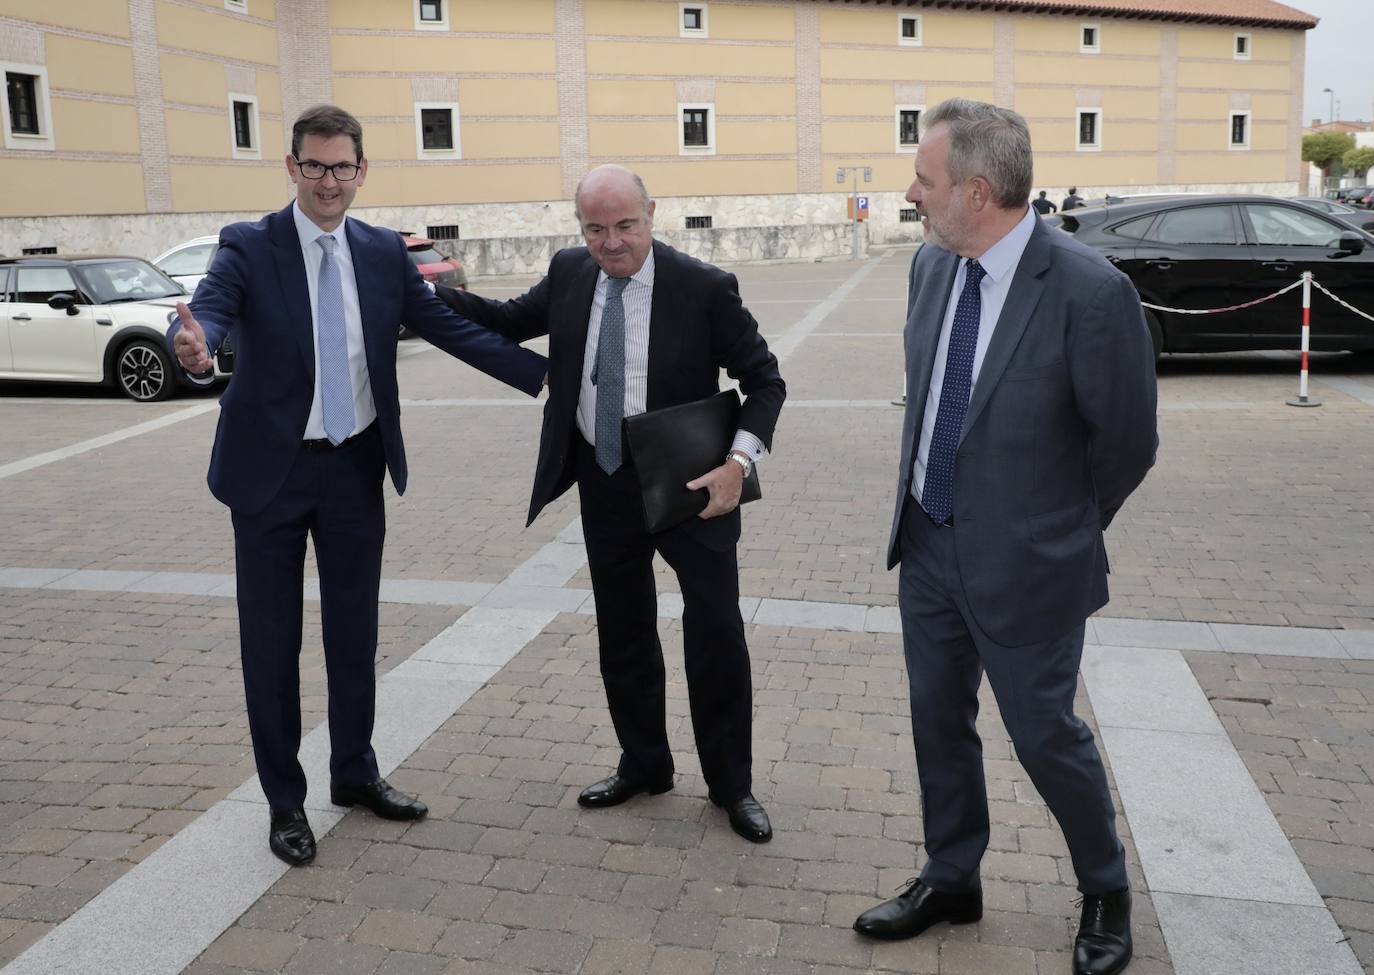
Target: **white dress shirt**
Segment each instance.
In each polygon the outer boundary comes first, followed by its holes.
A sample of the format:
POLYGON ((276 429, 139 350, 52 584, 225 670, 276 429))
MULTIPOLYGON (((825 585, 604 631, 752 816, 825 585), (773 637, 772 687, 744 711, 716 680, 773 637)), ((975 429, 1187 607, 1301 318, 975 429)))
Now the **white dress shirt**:
POLYGON ((333 232, 322 231, 293 203, 292 210, 304 260, 310 305, 314 351, 314 388, 311 408, 303 439, 322 439, 327 436, 324 428, 320 371, 318 306, 320 266, 325 251, 317 242, 321 236, 332 236, 336 242, 334 254, 339 270, 343 296, 348 362, 354 396, 355 434, 366 428, 376 417, 376 408, 371 391, 362 330, 361 314, 353 262, 345 230, 347 216, 333 232))
MULTIPOLYGON (((1027 208, 1025 215, 1009 232, 976 259, 986 273, 979 285, 981 312, 970 386, 970 400, 976 387, 983 362, 1016 271, 1038 217, 1034 210, 1027 208)), ((923 491, 927 460, 937 417, 953 320, 965 282, 967 261, 961 258, 948 300, 936 351, 914 464, 910 493, 919 502, 923 491)))
MULTIPOLYGON (((649 334, 655 269, 654 256, 651 248, 640 270, 632 275, 622 294, 625 317, 625 349, 624 416, 631 416, 646 412, 649 334)), ((588 443, 595 445, 596 386, 591 380, 597 361, 600 327, 606 299, 609 277, 603 270, 599 272, 589 319, 576 421, 579 430, 588 443)), ((762 441, 749 431, 738 430, 731 449, 744 453, 757 462, 765 452, 762 441)))

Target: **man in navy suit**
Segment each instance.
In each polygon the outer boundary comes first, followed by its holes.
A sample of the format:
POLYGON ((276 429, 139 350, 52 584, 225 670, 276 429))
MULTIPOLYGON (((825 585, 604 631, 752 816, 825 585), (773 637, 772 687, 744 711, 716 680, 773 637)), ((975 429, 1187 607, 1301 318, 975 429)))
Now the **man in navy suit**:
POLYGON ((955 98, 929 112, 908 197, 922 215, 927 240, 912 262, 905 336, 908 395, 888 567, 900 563, 899 594, 927 859, 917 880, 896 897, 860 915, 854 928, 876 938, 910 938, 939 922, 972 923, 983 915, 979 867, 991 835, 981 745, 975 726, 979 684, 986 673, 1018 758, 1063 831, 1084 901, 1071 964, 1075 975, 1113 975, 1126 967, 1132 952, 1128 879, 1103 765, 1090 731, 1073 711, 1086 617, 1108 601, 1103 531, 1153 464, 1157 444, 1154 356, 1139 299, 1129 279, 1066 233, 1046 227, 1026 203, 1032 184, 1032 153, 1026 122, 1011 110, 955 98))
POLYGON ((531 395, 538 395, 547 371, 546 359, 452 313, 424 284, 398 235, 345 216, 367 173, 360 123, 347 112, 324 104, 307 110, 295 122, 286 168, 297 190, 294 204, 259 221, 224 227, 215 260, 188 307, 182 303, 168 340, 180 364, 197 383, 212 380, 212 356, 232 329, 236 355, 234 380, 224 396, 207 480, 214 495, 231 509, 234 528, 242 662, 248 714, 259 778, 271 809, 269 847, 293 866, 313 860, 316 842, 304 812, 306 778, 297 757, 301 734, 299 686, 304 564, 307 536, 313 536, 318 567, 329 707, 331 800, 340 806, 360 805, 387 819, 423 818, 426 805, 394 789, 381 777, 371 743, 375 704, 375 658, 385 517, 382 488, 385 470, 401 494, 407 479, 396 372, 397 340, 402 323, 448 353, 531 395))

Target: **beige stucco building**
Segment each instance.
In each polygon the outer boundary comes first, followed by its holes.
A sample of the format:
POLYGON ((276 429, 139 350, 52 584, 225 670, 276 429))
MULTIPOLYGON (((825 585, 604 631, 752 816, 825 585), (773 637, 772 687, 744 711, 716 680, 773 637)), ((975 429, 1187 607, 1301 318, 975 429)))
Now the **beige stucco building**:
POLYGON ((1298 184, 1305 32, 1316 19, 1272 0, 939 0, 701 0, 0 0, 0 61, 6 74, 0 178, 0 251, 115 249, 147 256, 226 221, 276 208, 290 197, 283 166, 292 118, 309 103, 334 100, 362 118, 371 168, 356 213, 387 225, 470 238, 554 235, 574 230, 569 200, 577 179, 591 164, 618 160, 640 171, 660 203, 660 229, 843 223, 850 180, 835 182, 840 167, 866 167, 874 239, 910 239, 916 232, 901 196, 910 180, 920 112, 953 95, 1011 105, 1029 119, 1036 149, 1036 184, 1057 197, 1072 183, 1084 194, 1181 188, 1294 192, 1298 184))

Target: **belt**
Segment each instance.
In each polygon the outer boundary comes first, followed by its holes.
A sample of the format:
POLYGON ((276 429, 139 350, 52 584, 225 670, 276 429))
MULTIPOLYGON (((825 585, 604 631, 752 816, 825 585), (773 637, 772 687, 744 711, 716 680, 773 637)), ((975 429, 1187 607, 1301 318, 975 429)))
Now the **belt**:
POLYGON ((346 449, 354 445, 366 433, 373 427, 371 423, 367 428, 349 437, 337 444, 332 443, 328 438, 308 439, 301 440, 301 450, 308 452, 327 452, 346 449))

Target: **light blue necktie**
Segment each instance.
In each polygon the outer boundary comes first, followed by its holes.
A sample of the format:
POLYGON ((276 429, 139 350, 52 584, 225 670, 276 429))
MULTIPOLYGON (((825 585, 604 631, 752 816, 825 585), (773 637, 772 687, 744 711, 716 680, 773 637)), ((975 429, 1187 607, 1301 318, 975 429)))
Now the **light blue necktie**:
POLYGON ((613 474, 622 464, 622 445, 621 422, 624 416, 625 387, 625 318, 622 294, 630 279, 626 277, 610 277, 601 320, 593 382, 597 389, 595 419, 595 458, 599 467, 607 474, 613 474))
POLYGON ((356 425, 352 379, 349 367, 343 294, 339 267, 334 255, 335 237, 325 234, 316 239, 323 250, 319 273, 318 298, 318 336, 322 408, 325 432, 331 443, 337 444, 351 436, 356 425))
POLYGON ((921 505, 935 524, 944 524, 952 516, 955 460, 960 436, 970 400, 971 378, 981 317, 980 283, 986 272, 975 260, 969 260, 965 267, 966 280, 957 304, 951 329, 942 388, 931 442, 929 446, 921 505))

